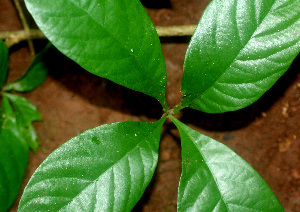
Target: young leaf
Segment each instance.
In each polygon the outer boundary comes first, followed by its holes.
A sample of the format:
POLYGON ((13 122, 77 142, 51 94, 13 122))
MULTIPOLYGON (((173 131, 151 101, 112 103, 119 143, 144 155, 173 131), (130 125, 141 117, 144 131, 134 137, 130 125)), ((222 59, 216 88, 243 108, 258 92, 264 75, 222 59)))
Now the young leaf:
POLYGON ((35 172, 25 189, 19 207, 19 211, 116 211, 130 211, 140 198, 151 179, 157 164, 159 143, 162 124, 165 122, 164 118, 154 123, 146 123, 129 121, 108 125, 104 125, 87 131, 73 138, 61 146, 48 157, 35 172))
POLYGON ((0 41, 0 91, 5 83, 7 75, 9 64, 9 59, 8 48, 5 43, 1 40, 0 41))
POLYGON ((247 1, 243 0, 226 1, 214 0, 206 9, 193 36, 186 55, 181 88, 183 96, 183 100, 181 105, 176 110, 178 110, 187 106, 202 111, 212 113, 217 113, 237 110, 246 107, 254 102, 263 94, 283 75, 299 52, 300 48, 300 0, 263 0, 257 1, 251 0, 247 1))
POLYGON ((108 79, 114 82, 134 90, 142 92, 158 99, 165 109, 167 108, 165 97, 166 75, 165 65, 159 40, 155 29, 151 21, 143 7, 138 0, 104 0, 100 1, 94 0, 87 0, 83 1, 73 0, 56 0, 55 2, 47 0, 25 0, 27 7, 39 27, 52 43, 64 54, 75 61, 85 69, 94 74, 108 79))
POLYGON ((193 130, 173 117, 170 118, 175 124, 179 130, 181 138, 182 154, 182 173, 179 186, 178 199, 178 211, 267 211, 283 211, 282 207, 266 183, 254 169, 246 162, 230 149, 224 145, 216 141, 193 130))
POLYGON ((49 51, 54 48, 53 45, 49 44, 39 53, 36 56, 29 67, 24 76, 14 82, 6 84, 4 87, 4 90, 7 91, 13 90, 19 92, 26 92, 30 91, 34 89, 44 82, 46 78, 48 73, 48 69, 46 64, 45 63, 45 56, 47 56, 48 51, 49 51))
MULTIPOLYGON (((23 127, 23 132, 24 138, 27 142, 31 150, 35 153, 37 153, 37 150, 40 145, 40 141, 36 132, 33 126, 31 125, 33 124, 28 124, 28 126, 24 128, 23 127)), ((44 150, 42 147, 42 151, 44 150)))
POLYGON ((26 126, 31 123, 35 121, 42 121, 42 117, 35 106, 28 101, 28 100, 23 97, 11 94, 5 93, 4 92, 4 96, 8 97, 8 98, 11 102, 15 111, 16 111, 17 116, 20 116, 20 118, 21 119, 17 120, 21 122, 21 125, 26 126))
POLYGON ((2 124, 0 130, 0 211, 7 211, 10 207, 14 201, 18 194, 26 168, 28 159, 28 147, 18 130, 18 127, 16 122, 16 118, 12 108, 7 98, 4 95, 2 102, 2 112, 1 117, 3 117, 2 124))
POLYGON ((25 139, 28 143, 28 144, 33 151, 36 152, 39 145, 39 141, 36 133, 32 125, 32 122, 37 121, 42 121, 42 117, 35 106, 28 101, 28 100, 24 98, 19 96, 6 93, 4 93, 4 96, 8 97, 8 98, 11 102, 14 110, 16 114, 17 122, 19 129, 25 139))

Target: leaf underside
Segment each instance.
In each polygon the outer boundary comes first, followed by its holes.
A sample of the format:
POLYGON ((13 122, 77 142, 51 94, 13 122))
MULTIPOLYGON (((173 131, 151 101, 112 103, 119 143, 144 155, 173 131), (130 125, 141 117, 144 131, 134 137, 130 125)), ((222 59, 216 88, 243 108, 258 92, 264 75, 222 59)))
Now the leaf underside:
POLYGON ((173 117, 170 117, 179 130, 181 138, 182 156, 182 173, 179 186, 178 197, 178 211, 212 211, 216 212, 220 211, 241 211, 245 212, 256 211, 283 211, 282 207, 266 183, 256 171, 246 162, 230 149, 224 145, 188 127, 173 117))
POLYGON ((138 0, 100 0, 87 0, 83 1, 73 0, 56 0, 55 2, 46 0, 25 0, 27 7, 39 27, 51 42, 64 54, 76 62, 88 71, 98 76, 112 80, 114 82, 134 90, 139 91, 158 99, 165 109, 167 108, 165 97, 166 81, 166 74, 165 65, 158 36, 154 27, 144 8, 138 0))
POLYGON ((14 113, 8 99, 4 96, 2 100, 2 104, 1 106, 2 112, 1 116, 0 141, 0 211, 7 211, 13 203, 19 192, 24 174, 26 169, 28 158, 28 146, 19 132, 14 113))
POLYGON ((43 211, 47 210, 54 211, 130 211, 140 198, 151 179, 155 170, 158 158, 158 149, 162 124, 165 122, 165 118, 153 123, 146 123, 129 121, 108 125, 104 125, 87 131, 73 138, 64 144, 51 154, 41 165, 36 171, 25 189, 19 207, 19 211, 43 211))
POLYGON ((180 108, 189 107, 209 113, 218 113, 237 110, 245 107, 253 103, 260 97, 283 75, 299 52, 300 48, 300 0, 234 0, 230 1, 220 0, 213 0, 205 11, 193 36, 186 55, 181 88, 183 96, 183 100, 180 108))

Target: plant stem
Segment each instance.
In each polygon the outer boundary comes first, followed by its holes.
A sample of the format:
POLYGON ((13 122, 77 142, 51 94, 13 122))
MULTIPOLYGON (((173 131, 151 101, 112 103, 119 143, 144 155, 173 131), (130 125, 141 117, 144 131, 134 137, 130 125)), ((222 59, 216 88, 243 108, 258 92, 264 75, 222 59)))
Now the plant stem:
POLYGON ((9 47, 10 47, 19 43, 25 40, 38 39, 45 39, 45 37, 41 31, 36 29, 32 29, 27 32, 26 32, 23 30, 18 31, 14 31, 0 32, 0 38, 1 40, 5 40, 6 45, 9 47))
MULTIPOLYGON (((35 29, 31 29, 25 30, 25 24, 24 26, 24 30, 16 31, 14 31, 0 32, 0 39, 4 40, 8 47, 10 47, 19 43, 25 40, 29 40, 27 41, 38 39, 46 39, 46 38, 40 30, 35 29)), ((161 26, 157 26, 156 29, 160 37, 166 37, 187 36, 191 36, 193 33, 196 27, 196 25, 184 25, 182 26, 167 26, 165 27, 161 26)))
POLYGON ((186 36, 191 36, 195 30, 196 29, 196 25, 182 25, 180 26, 157 26, 155 27, 160 38, 161 37, 169 37, 186 36))
MULTIPOLYGON (((24 16, 23 10, 19 1, 20 0, 14 0, 14 3, 17 10, 22 24, 24 29, 24 32, 29 34, 30 32, 30 28, 25 17, 25 14, 24 16)), ((30 52, 32 57, 34 57, 35 53, 34 47, 33 45, 33 41, 29 38, 27 39, 26 39, 28 43, 30 52)))

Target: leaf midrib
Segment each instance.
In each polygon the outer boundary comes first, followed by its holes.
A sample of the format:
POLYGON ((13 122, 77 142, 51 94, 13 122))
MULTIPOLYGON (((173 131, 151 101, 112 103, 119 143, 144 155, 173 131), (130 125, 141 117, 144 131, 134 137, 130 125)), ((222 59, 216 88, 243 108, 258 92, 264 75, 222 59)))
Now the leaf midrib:
MULTIPOLYGON (((67 204, 59 209, 60 210, 61 210, 68 206, 74 199, 80 195, 83 191, 94 183, 95 183, 98 178, 109 171, 110 170, 123 159, 126 157, 133 151, 142 143, 147 140, 147 139, 152 133, 149 132, 149 133, 144 139, 137 143, 137 145, 136 145, 122 157, 116 162, 111 166, 109 167, 103 172, 95 179, 90 183, 75 196, 71 198, 71 201, 67 204)), ((151 132, 157 131, 156 130, 160 125, 158 122, 157 125, 151 132)))
POLYGON ((198 150, 200 154, 204 160, 205 162, 205 166, 208 168, 215 183, 218 188, 218 190, 222 200, 224 203, 227 209, 227 211, 230 211, 228 206, 226 202, 226 200, 223 195, 220 191, 220 187, 211 169, 207 164, 208 164, 207 161, 206 157, 202 154, 201 150, 199 149, 197 144, 196 144, 192 138, 194 138, 188 133, 190 132, 186 131, 182 126, 181 129, 185 132, 188 137, 193 143, 198 150))
MULTIPOLYGON (((257 30, 264 21, 266 17, 270 14, 270 12, 272 9, 274 5, 277 0, 275 0, 269 10, 266 14, 264 18, 262 19, 261 23, 258 24, 256 28, 253 32, 250 38, 240 50, 236 55, 232 61, 232 63, 231 61, 226 69, 225 68, 222 74, 217 78, 213 84, 208 87, 205 91, 200 94, 195 96, 190 102, 187 106, 194 105, 196 104, 194 102, 198 100, 200 98, 204 96, 206 92, 208 92, 219 80, 227 71, 230 67, 236 60, 236 59, 240 53, 241 53, 251 40, 252 38, 253 40, 253 36, 257 30)), ((193 94, 186 94, 187 96, 191 96, 193 94)))
MULTIPOLYGON (((78 9, 82 11, 89 17, 99 26, 111 36, 115 41, 119 43, 120 47, 126 51, 124 52, 128 52, 130 57, 132 57, 143 71, 139 71, 145 76, 147 76, 144 78, 148 79, 150 78, 153 85, 160 84, 153 79, 154 74, 152 75, 150 75, 150 74, 147 70, 133 54, 123 46, 122 42, 118 39, 100 23, 91 15, 83 8, 81 8, 77 5, 71 0, 68 1, 75 6, 78 9)), ((154 90, 156 87, 157 86, 153 86, 154 90)), ((158 90, 156 91, 159 93, 160 93, 158 90)), ((159 96, 155 97, 158 98, 159 98, 159 96)), ((128 17, 128 12, 127 15, 128 17)), ((105 15, 104 17, 106 17, 105 15)))

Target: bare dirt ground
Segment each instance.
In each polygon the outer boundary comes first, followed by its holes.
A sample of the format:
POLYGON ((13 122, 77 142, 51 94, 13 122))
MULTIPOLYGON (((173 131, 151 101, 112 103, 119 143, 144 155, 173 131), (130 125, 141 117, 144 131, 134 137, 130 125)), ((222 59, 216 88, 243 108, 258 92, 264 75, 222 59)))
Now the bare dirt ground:
MULTIPOLYGON (((269 185, 287 212, 295 212, 300 211, 300 112, 300 91, 299 56, 285 75, 257 102, 251 106, 239 111, 215 115, 198 112, 194 110, 186 109, 177 117, 193 128, 227 145, 247 161, 259 172, 269 185)), ((88 129, 104 124, 128 120, 153 121, 160 117, 162 113, 160 106, 154 99, 128 89, 88 73, 66 58, 61 56, 51 58, 52 66, 46 82, 32 92, 22 94, 37 106, 45 121, 34 124, 46 153, 39 150, 37 154, 30 153, 28 168, 24 178, 23 189, 35 170, 47 156, 60 145, 74 136, 88 129)), ((159 163, 153 179, 134 211, 176 211, 177 188, 181 170, 180 139, 178 132, 171 123, 167 122, 164 128, 161 141, 159 163)), ((194 0, 187 0, 155 1, 151 2, 144 0, 147 11, 156 26, 162 26, 188 24, 196 24, 209 0, 198 1, 194 0)), ((184 38, 161 39, 163 52, 166 62, 168 78, 167 91, 167 98, 169 106, 174 106, 180 102, 180 81, 185 53, 190 37, 184 38)), ((22 42, 10 49, 10 69, 8 81, 13 81, 22 75, 32 60, 26 42, 22 42)), ((21 30, 21 24, 13 4, 11 0, 0 0, 0 31, 21 30)), ((10 211, 16 211, 22 191, 10 211)), ((46 42, 35 42, 38 48, 46 42)))

